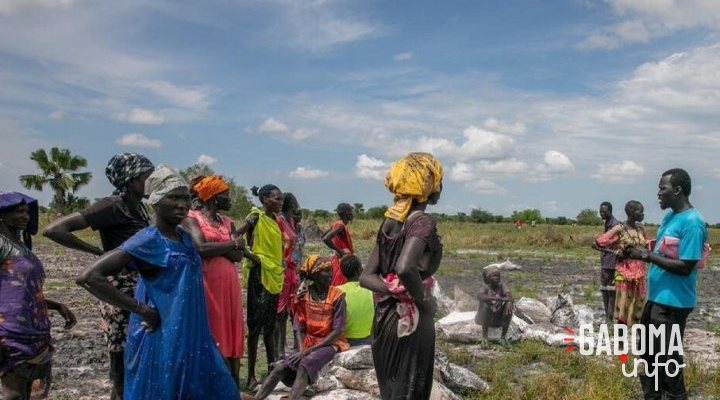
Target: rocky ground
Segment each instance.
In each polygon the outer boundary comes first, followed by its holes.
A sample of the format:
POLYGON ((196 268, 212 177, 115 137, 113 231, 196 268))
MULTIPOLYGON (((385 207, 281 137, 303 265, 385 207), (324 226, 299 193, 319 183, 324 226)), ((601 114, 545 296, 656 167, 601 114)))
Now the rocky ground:
MULTIPOLYGON (((50 399, 83 400, 107 398, 110 385, 107 377, 107 359, 104 342, 98 323, 97 301, 84 290, 74 284, 74 279, 83 267, 88 265, 95 257, 74 251, 59 249, 55 246, 41 241, 34 249, 46 266, 46 297, 66 303, 77 316, 78 324, 70 331, 62 331, 62 318, 53 314, 53 335, 56 354, 53 366, 53 383, 50 399)), ((505 271, 507 279, 518 284, 525 282, 538 288, 537 297, 565 292, 575 295, 576 299, 588 297, 589 288, 596 287, 597 270, 591 267, 578 265, 575 261, 557 260, 523 259, 515 262, 521 269, 505 271)), ((712 266, 702 271, 699 286, 699 305, 693 313, 688 328, 712 330, 719 326, 718 317, 720 306, 720 287, 714 284, 720 277, 718 266, 712 266)), ((475 258, 470 258, 461 252, 446 255, 444 263, 462 266, 457 274, 440 274, 440 281, 451 298, 454 285, 472 293, 480 286, 480 270, 486 263, 475 258)), ((707 354, 708 363, 717 363, 717 351, 704 345, 705 339, 718 338, 714 334, 702 331, 692 333, 698 338, 688 345, 697 347, 697 354, 707 354)), ((599 311, 597 302, 594 310, 599 311)))

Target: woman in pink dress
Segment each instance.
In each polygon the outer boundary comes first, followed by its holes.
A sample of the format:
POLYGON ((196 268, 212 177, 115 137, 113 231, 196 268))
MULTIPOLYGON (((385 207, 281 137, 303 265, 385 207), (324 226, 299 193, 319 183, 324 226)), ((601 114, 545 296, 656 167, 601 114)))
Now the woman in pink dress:
POLYGON ((240 280, 235 263, 242 261, 245 248, 245 243, 242 237, 237 235, 232 219, 219 213, 220 210, 229 211, 231 204, 228 186, 219 175, 196 178, 193 182, 193 190, 200 204, 200 209, 189 211, 188 216, 183 222, 183 227, 190 233, 202 259, 203 265, 202 271, 205 295, 210 327, 214 338, 235 382, 239 387, 239 378, 240 360, 243 354, 244 334, 243 310, 240 280))

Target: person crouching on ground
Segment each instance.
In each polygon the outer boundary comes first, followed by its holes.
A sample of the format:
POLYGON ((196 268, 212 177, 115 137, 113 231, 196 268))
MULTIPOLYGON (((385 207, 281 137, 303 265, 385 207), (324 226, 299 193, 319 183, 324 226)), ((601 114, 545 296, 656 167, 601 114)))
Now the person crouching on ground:
POLYGON ((503 284, 500 269, 494 266, 488 266, 483 271, 483 279, 486 285, 478 292, 479 307, 475 319, 476 324, 483 326, 483 339, 488 340, 488 332, 490 327, 502 327, 502 333, 501 340, 506 340, 507 334, 512 317, 514 308, 514 304, 510 290, 503 284))
POLYGON ((362 271, 362 265, 360 259, 355 255, 350 255, 343 257, 340 261, 340 265, 343 275, 347 278, 347 283, 336 287, 344 293, 347 311, 347 315, 345 327, 345 333, 349 343, 352 346, 359 346, 372 344, 370 339, 372 324, 374 317, 374 306, 373 295, 371 291, 360 286, 359 282, 359 278, 362 271))
POLYGON ((276 365, 257 393, 258 398, 263 399, 267 397, 280 381, 291 388, 289 399, 294 400, 300 399, 307 386, 317 381, 320 370, 331 361, 337 352, 347 350, 349 346, 344 333, 346 318, 345 294, 335 287, 330 286, 332 278, 332 261, 328 258, 322 258, 317 255, 309 255, 299 272, 306 281, 302 286, 294 301, 294 325, 301 342, 301 350, 287 357, 276 365))

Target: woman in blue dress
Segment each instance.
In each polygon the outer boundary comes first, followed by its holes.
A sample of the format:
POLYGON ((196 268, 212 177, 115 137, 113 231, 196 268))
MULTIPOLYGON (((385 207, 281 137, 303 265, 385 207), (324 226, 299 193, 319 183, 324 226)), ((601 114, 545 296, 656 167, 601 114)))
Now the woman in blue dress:
POLYGON ((179 400, 240 399, 241 395, 227 369, 210 331, 204 297, 201 259, 189 235, 178 226, 187 215, 192 200, 188 185, 176 172, 160 164, 146 182, 145 191, 154 210, 154 224, 140 231, 117 249, 107 253, 83 271, 77 279, 78 283, 102 301, 132 312, 125 351, 125 375, 124 392, 125 400, 179 400), (134 298, 127 296, 110 284, 105 277, 119 271, 128 264, 139 271, 140 277, 134 298))

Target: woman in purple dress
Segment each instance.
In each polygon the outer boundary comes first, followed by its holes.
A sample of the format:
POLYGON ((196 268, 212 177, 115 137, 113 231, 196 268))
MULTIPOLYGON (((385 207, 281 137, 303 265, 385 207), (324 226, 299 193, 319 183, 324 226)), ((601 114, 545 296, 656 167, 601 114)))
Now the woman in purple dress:
POLYGON ((37 379, 44 380, 45 395, 48 391, 53 348, 50 342, 50 322, 47 310, 57 310, 66 321, 65 329, 69 329, 77 323, 74 315, 64 304, 45 299, 43 291, 45 272, 42 263, 31 251, 32 247, 31 235, 36 234, 38 229, 38 200, 17 192, 0 192, 0 376, 6 400, 30 400, 32 382, 37 379))

